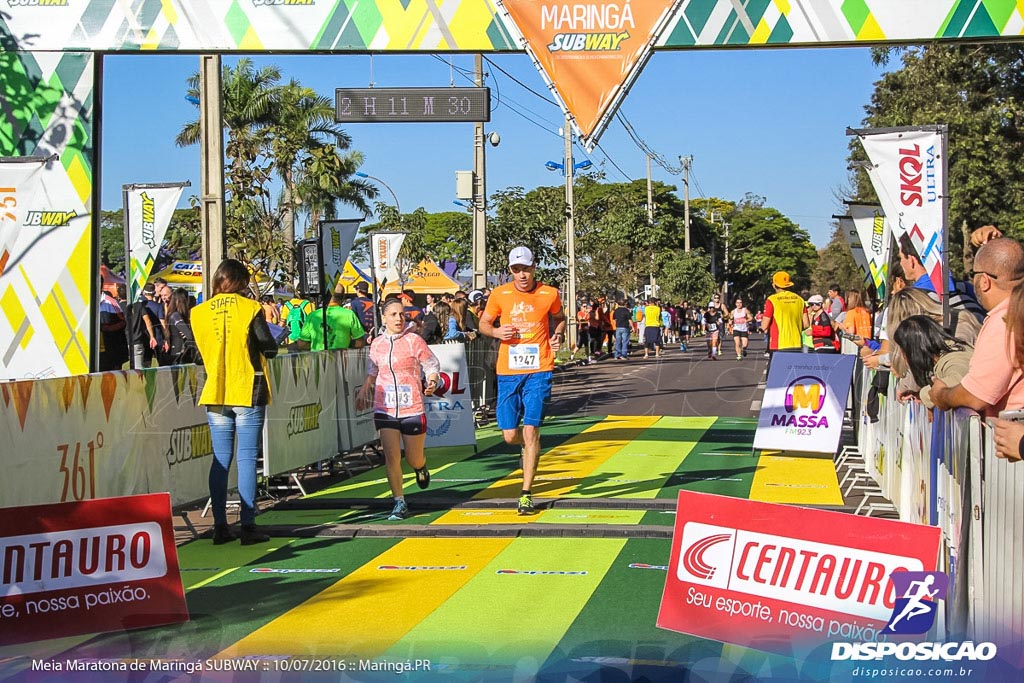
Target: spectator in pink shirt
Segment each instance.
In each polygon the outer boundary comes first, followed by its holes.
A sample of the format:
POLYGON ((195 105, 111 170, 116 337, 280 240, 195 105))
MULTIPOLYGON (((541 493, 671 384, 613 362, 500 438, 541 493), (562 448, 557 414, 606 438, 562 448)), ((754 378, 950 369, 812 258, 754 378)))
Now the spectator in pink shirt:
POLYGON ((975 344, 975 351, 968 373, 958 385, 948 386, 938 378, 932 382, 931 396, 937 408, 944 409, 967 407, 983 413, 987 417, 995 417, 1002 409, 1024 409, 1024 382, 1021 367, 1013 362, 1014 341, 1008 336, 1007 323, 1011 293, 1024 277, 1024 248, 1013 239, 998 238, 990 241, 980 248, 974 260, 973 282, 978 299, 988 312, 975 344))

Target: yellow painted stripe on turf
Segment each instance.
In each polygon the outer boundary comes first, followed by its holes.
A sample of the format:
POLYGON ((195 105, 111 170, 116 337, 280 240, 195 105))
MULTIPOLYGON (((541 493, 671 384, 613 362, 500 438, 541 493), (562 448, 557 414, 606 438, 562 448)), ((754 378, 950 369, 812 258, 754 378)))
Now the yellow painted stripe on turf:
POLYGON ((654 499, 700 440, 672 440, 672 430, 698 432, 702 435, 717 422, 715 417, 661 417, 650 430, 639 435, 638 439, 621 449, 590 473, 589 480, 566 497, 601 498, 605 497, 654 499))
POLYGON ((219 658, 271 653, 298 656, 325 656, 348 652, 367 657, 379 655, 452 596, 505 549, 514 539, 456 539, 421 538, 402 541, 333 585, 221 652, 219 658), (451 567, 464 565, 466 569, 379 569, 383 565, 406 567, 451 567))
POLYGON ((431 523, 435 525, 487 525, 532 523, 553 524, 639 524, 645 513, 645 510, 591 510, 567 508, 542 510, 538 515, 520 516, 514 507, 495 509, 453 509, 431 523))
MULTIPOLYGON (((532 489, 534 497, 558 497, 575 490, 591 472, 633 439, 661 418, 653 416, 610 416, 557 446, 542 453, 532 489)), ((518 469, 474 496, 480 499, 518 497, 522 486, 522 471, 518 469)))
POLYGON ((519 524, 537 522, 540 515, 530 515, 520 516, 515 506, 511 504, 509 508, 493 509, 452 509, 434 521, 431 525, 482 525, 505 524, 519 524))
POLYGON ((749 495, 750 500, 775 503, 825 505, 842 505, 843 501, 833 461, 828 458, 773 456, 762 455, 759 459, 749 495))
MULTIPOLYGON (((385 475, 377 478, 364 480, 330 487, 308 495, 307 498, 324 497, 335 497, 339 494, 344 493, 354 494, 350 497, 363 498, 390 498, 391 494, 387 486, 388 482, 385 475), (382 485, 383 489, 374 493, 374 489, 379 489, 382 485)), ((447 463, 436 468, 431 467, 429 458, 427 462, 432 477, 437 475, 458 462, 447 463)), ((415 473, 410 473, 403 476, 403 489, 415 483, 415 473)), ((378 469, 384 470, 383 466, 378 469)))

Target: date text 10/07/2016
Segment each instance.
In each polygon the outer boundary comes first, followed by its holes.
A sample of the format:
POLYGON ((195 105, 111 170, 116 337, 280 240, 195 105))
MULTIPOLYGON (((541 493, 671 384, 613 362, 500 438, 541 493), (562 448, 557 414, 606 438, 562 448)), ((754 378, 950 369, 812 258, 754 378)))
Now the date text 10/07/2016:
POLYGON ((335 106, 335 120, 340 123, 451 122, 488 122, 490 118, 490 102, 489 89, 484 87, 457 88, 442 87, 438 88, 380 88, 336 89, 335 106))

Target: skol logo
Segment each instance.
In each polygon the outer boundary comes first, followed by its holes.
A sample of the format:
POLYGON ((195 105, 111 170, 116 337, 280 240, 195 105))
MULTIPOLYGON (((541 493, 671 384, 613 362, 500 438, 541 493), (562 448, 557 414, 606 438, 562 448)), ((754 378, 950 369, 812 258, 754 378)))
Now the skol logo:
POLYGON ((627 1, 624 5, 620 3, 592 4, 572 4, 556 5, 541 8, 541 28, 552 28, 558 32, 547 47, 550 52, 595 52, 620 50, 622 43, 630 38, 629 29, 636 29, 631 6, 627 1), (566 28, 569 32, 561 32, 566 28))
POLYGON ((466 390, 465 386, 461 381, 461 372, 457 371, 451 374, 441 371, 439 384, 435 391, 435 395, 439 397, 444 397, 450 392, 453 396, 458 395, 465 394, 466 390))
POLYGON ((819 377, 807 375, 798 378, 789 384, 785 393, 785 408, 787 412, 793 412, 799 410, 809 410, 813 413, 819 413, 824 406, 827 390, 825 385, 819 377))

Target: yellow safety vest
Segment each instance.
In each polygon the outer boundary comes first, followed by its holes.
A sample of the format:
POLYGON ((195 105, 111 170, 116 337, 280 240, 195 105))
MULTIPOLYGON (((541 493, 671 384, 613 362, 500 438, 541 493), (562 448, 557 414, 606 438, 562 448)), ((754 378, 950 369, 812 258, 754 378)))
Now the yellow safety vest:
POLYGON ((804 299, 794 292, 782 290, 769 297, 773 307, 772 319, 778 330, 778 348, 783 349, 799 348, 802 343, 802 331, 803 325, 802 318, 805 306, 804 299))
MULTIPOLYGON (((204 362, 207 378, 199 401, 200 405, 223 405, 251 407, 255 377, 255 370, 250 359, 248 340, 251 325, 255 317, 262 314, 261 304, 238 294, 219 294, 193 308, 191 314, 191 322, 197 346, 204 362)), ((262 373, 267 373, 266 361, 261 354, 260 359, 262 373)))

